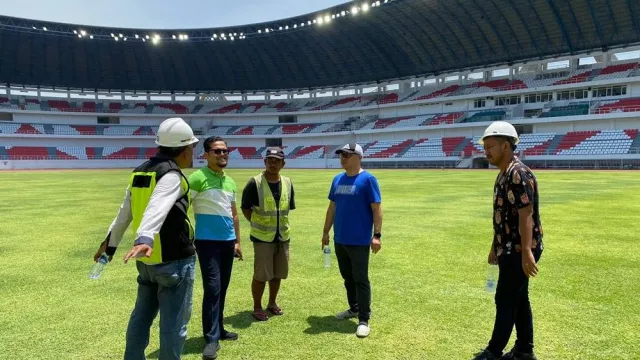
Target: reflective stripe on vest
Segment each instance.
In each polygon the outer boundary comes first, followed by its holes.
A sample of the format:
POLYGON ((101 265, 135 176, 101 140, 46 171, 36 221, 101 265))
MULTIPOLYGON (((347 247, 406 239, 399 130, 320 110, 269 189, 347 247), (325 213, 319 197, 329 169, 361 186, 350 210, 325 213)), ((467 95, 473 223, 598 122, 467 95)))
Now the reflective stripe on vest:
MULTIPOLYGON (((132 172, 129 183, 131 195, 132 227, 135 237, 147 207, 157 183, 157 172, 152 171, 146 172, 132 172)), ((152 255, 148 258, 143 256, 136 259, 137 260, 150 265, 163 263, 162 250, 162 243, 159 233, 154 236, 153 250, 152 255)), ((181 188, 185 195, 178 199, 174 205, 186 214, 191 203, 189 192, 188 194, 189 186, 187 181, 181 173, 181 188)), ((193 239, 194 230, 187 215, 185 220, 188 226, 189 238, 193 239)))
POLYGON ((277 205, 265 176, 262 174, 254 177, 258 193, 259 207, 252 207, 251 224, 251 230, 250 235, 264 242, 273 242, 275 238, 276 232, 279 232, 283 240, 289 240, 290 236, 290 226, 288 217, 289 211, 291 191, 291 182, 289 178, 281 176, 281 189, 280 200, 277 205), (279 221, 279 229, 278 226, 278 219, 279 221))

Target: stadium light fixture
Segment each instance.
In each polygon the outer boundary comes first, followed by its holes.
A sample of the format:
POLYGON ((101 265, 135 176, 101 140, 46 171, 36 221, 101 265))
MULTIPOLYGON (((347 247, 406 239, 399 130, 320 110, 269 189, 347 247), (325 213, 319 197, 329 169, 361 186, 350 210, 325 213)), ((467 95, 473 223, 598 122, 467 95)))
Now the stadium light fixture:
MULTIPOLYGON (((336 18, 336 14, 332 14, 331 19, 335 19, 336 18)), ((339 13, 337 16, 339 17, 339 13)))
POLYGON ((283 30, 283 27, 281 26, 280 25, 279 30, 283 30))
POLYGON ((308 21, 308 25, 311 25, 312 23, 312 21, 308 21))
MULTIPOLYGON (((77 30, 74 30, 73 32, 74 34, 78 34, 77 30)), ((34 28, 35 30, 35 27, 34 28)), ((112 35, 113 35, 113 34, 112 33, 112 35)))
POLYGON ((86 31, 85 30, 81 30, 80 33, 83 35, 81 36, 86 36, 86 31))
POLYGON ((32 29, 36 30, 37 28, 34 26, 32 26, 32 29))
POLYGON ((258 31, 259 34, 263 32, 262 31, 260 28, 258 31))
POLYGON ((77 34, 78 38, 82 38, 82 35, 81 34, 77 34))
POLYGON ((123 41, 127 41, 127 37, 124 37, 123 41))
POLYGON ((120 40, 119 39, 118 37, 114 37, 114 39, 116 42, 120 40))
POLYGON ((341 16, 345 16, 346 15, 346 11, 343 10, 340 14, 341 16))
POLYGON ((93 39, 95 37, 92 35, 90 35, 90 39, 93 39))
POLYGON ((176 39, 176 35, 175 34, 171 36, 173 37, 171 38, 176 39))
POLYGON ((266 31, 264 32, 269 33, 269 29, 268 28, 264 30, 266 31))
POLYGON ((286 27, 285 25, 285 30, 288 30, 289 28, 288 24, 286 27))
POLYGON ((43 27, 43 30, 46 31, 47 31, 47 27, 43 27))
POLYGON ((355 15, 358 13, 358 8, 354 6, 354 7, 351 8, 351 12, 354 16, 355 15))
MULTIPOLYGON (((114 33, 109 34, 112 36, 110 37, 115 37, 114 33)), ((75 34, 75 31, 74 32, 75 34)))
POLYGON ((122 38, 123 38, 123 34, 119 33, 119 37, 122 38))
POLYGON ((381 5, 380 1, 376 1, 376 6, 380 6, 381 5))
POLYGON ((244 33, 240 33, 240 36, 244 36, 244 33))
POLYGON ((325 23, 329 23, 331 21, 331 17, 328 15, 327 14, 324 18, 325 23))
POLYGON ((369 5, 368 3, 364 3, 362 6, 362 10, 365 12, 369 10, 369 5))
POLYGON ((135 38, 138 39, 139 37, 139 35, 137 34, 135 34, 135 38))
POLYGON ((297 24, 294 24, 293 27, 295 30, 297 28, 297 24))
POLYGON ((322 17, 318 17, 315 21, 314 19, 314 23, 316 23, 320 25, 321 25, 325 22, 324 21, 322 17))
POLYGON ((213 38, 217 38, 217 34, 213 34, 213 38))
POLYGON ((141 39, 143 40, 141 41, 146 42, 146 39, 144 38, 141 39))

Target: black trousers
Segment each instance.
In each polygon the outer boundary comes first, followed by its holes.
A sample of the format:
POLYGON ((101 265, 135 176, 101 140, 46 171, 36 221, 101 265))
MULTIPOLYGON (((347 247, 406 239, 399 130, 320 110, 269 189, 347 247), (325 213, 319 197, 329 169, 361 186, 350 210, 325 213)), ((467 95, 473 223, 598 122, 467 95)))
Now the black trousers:
POLYGON ((231 276, 233 262, 235 251, 235 241, 220 241, 196 240, 195 244, 200 266, 202 276, 204 295, 202 305, 202 319, 203 335, 206 343, 218 343, 224 329, 223 324, 223 315, 226 295, 231 276))
POLYGON ((358 312, 358 317, 360 322, 368 322, 371 314, 370 306, 371 300, 371 288, 368 276, 368 271, 370 248, 369 246, 363 246, 343 245, 336 243, 335 250, 340 272, 344 280, 348 302, 351 311, 358 312))
MULTIPOLYGON (((516 347, 520 352, 531 353, 534 345, 533 319, 528 290, 529 281, 522 268, 521 253, 512 253, 514 254, 499 256, 499 277, 495 295, 496 315, 492 337, 487 348, 490 352, 497 356, 501 356, 509 341, 514 325, 517 332, 516 347)), ((540 254, 534 254, 535 261, 539 261, 540 254)))

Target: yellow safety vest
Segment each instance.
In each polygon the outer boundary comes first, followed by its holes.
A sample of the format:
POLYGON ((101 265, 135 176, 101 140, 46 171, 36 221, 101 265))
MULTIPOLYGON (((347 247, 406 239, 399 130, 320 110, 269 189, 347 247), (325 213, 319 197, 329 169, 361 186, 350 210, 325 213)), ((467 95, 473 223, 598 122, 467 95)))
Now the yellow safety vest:
POLYGON ((281 189, 280 200, 278 204, 276 202, 266 179, 263 174, 254 177, 257 187, 259 202, 259 207, 252 207, 251 222, 251 228, 250 235, 259 240, 266 242, 273 242, 278 231, 284 241, 290 240, 290 226, 288 218, 292 185, 290 179, 281 175, 281 189))
POLYGON ((158 181, 168 172, 175 171, 181 175, 181 188, 184 194, 172 207, 163 224, 159 233, 155 235, 152 255, 148 258, 140 256, 137 260, 150 265, 187 258, 195 253, 195 248, 193 243, 194 231, 187 213, 191 203, 189 192, 189 183, 180 169, 173 160, 160 157, 154 157, 141 165, 132 172, 129 183, 131 195, 132 229, 136 235, 148 204, 158 181))

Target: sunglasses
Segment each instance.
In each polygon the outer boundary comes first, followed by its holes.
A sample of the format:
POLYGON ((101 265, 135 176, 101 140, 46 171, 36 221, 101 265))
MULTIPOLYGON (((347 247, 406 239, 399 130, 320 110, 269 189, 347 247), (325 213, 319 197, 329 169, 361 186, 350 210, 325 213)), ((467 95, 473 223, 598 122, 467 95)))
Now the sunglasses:
POLYGON ((228 149, 212 149, 207 152, 213 152, 217 155, 224 154, 228 154, 228 149))

